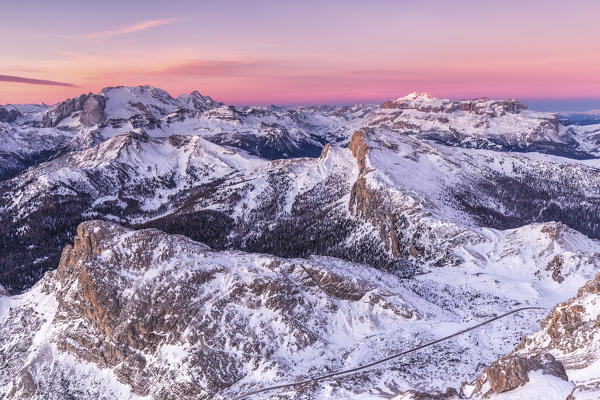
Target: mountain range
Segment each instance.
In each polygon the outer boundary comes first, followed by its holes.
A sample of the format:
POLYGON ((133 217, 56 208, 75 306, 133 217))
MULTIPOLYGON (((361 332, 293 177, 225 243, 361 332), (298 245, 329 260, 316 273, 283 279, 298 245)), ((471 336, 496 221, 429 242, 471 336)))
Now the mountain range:
POLYGON ((600 126, 552 113, 531 111, 519 100, 447 100, 417 92, 379 105, 278 106, 232 107, 195 92, 174 98, 161 89, 144 86, 106 88, 52 105, 8 105, 0 107, 0 321, 0 398, 229 399, 255 389, 352 368, 446 335, 519 306, 537 306, 547 310, 528 310, 410 356, 344 377, 255 396, 259 398, 348 398, 441 399, 463 398, 534 399, 596 398, 600 393, 598 280, 600 247, 600 126))

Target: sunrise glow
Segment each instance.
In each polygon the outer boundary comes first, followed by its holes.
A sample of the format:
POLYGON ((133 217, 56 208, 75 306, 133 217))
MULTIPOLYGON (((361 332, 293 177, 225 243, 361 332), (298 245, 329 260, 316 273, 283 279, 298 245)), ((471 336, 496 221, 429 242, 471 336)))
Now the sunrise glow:
POLYGON ((356 102, 382 101, 416 90, 430 92, 439 97, 513 97, 535 99, 600 99, 600 26, 597 22, 600 6, 597 1, 514 1, 496 2, 460 0, 456 2, 436 1, 411 2, 407 1, 344 2, 344 6, 336 2, 307 1, 295 4, 274 1, 238 2, 227 7, 207 2, 185 1, 168 3, 155 1, 145 3, 108 1, 101 4, 82 2, 34 2, 0 5, 0 31, 2 35, 0 66, 0 103, 54 102, 89 91, 95 92, 106 86, 147 84, 162 88, 175 95, 196 89, 219 100, 234 104, 356 102))

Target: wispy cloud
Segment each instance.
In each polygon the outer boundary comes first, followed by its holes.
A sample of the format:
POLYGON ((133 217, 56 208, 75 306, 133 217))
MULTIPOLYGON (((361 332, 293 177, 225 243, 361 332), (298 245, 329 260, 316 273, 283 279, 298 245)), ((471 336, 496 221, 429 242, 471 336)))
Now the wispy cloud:
POLYGON ((37 85, 53 86, 68 87, 72 87, 76 88, 80 86, 74 84, 62 82, 53 81, 49 80, 36 79, 23 77, 6 75, 0 75, 0 82, 22 83, 26 84, 37 85))
POLYGON ((160 70, 158 73, 162 75, 179 75, 202 76, 217 76, 240 75, 255 74, 260 72, 271 71, 281 66, 281 61, 261 60, 192 60, 160 70))
POLYGON ((148 20, 135 23, 130 25, 119 27, 105 31, 95 32, 83 35, 83 39, 99 39, 119 35, 127 34, 141 31, 153 28, 155 27, 167 25, 175 22, 179 20, 179 18, 165 18, 163 19, 148 20))

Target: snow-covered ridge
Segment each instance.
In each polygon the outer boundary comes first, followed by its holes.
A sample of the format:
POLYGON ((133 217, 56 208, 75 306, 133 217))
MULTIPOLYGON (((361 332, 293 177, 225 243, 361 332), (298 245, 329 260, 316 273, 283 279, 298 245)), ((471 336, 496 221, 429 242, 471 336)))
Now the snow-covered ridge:
POLYGON ((434 97, 428 93, 420 92, 413 92, 403 97, 399 97, 395 102, 402 102, 408 100, 434 100, 434 97))
MULTIPOLYGON (((256 388, 356 366, 457 331, 517 305, 542 305, 566 299, 577 290, 576 286, 536 273, 544 270, 543 262, 525 274, 515 276, 499 262, 484 265, 470 264, 439 270, 408 280, 364 266, 331 258, 288 259, 236 251, 219 252, 179 235, 168 235, 157 230, 132 231, 110 222, 90 221, 79 226, 73 245, 65 248, 58 270, 47 274, 42 281, 21 296, 0 296, 0 350, 7 356, 0 374, 0 393, 13 399, 42 398, 51 394, 63 399, 77 392, 78 398, 135 399, 145 396, 185 400, 209 395, 216 399, 226 399, 256 388)), ((510 350, 521 335, 534 331, 544 312, 527 312, 406 358, 400 369, 392 363, 341 379, 281 392, 282 398, 291 399, 306 395, 326 399, 360 399, 399 395, 407 391, 430 391, 442 387, 460 387, 462 382, 474 379, 483 367, 510 350)), ((555 240, 565 247, 550 249, 556 256, 565 249, 573 252, 598 250, 600 245, 580 235, 551 226, 532 226, 528 232, 495 232, 496 237, 522 236, 535 254, 555 240)), ((568 278, 573 282, 588 279, 590 272, 576 267, 568 278)), ((492 259, 501 257, 507 250, 499 248, 488 254, 492 259)), ((517 251, 522 244, 516 244, 510 251, 517 251)))
POLYGON ((325 142, 343 142, 348 139, 353 131, 358 128, 363 117, 376 106, 288 107, 232 107, 216 101, 195 91, 173 98, 166 91, 148 86, 133 87, 108 87, 96 94, 89 93, 54 105, 43 117, 44 127, 55 127, 83 132, 93 129, 106 139, 133 129, 143 129, 151 136, 169 136, 173 134, 185 134, 202 135, 216 143, 233 146, 267 158, 285 158, 295 156, 317 156, 325 142))
POLYGON ((397 100, 384 102, 380 109, 372 112, 365 120, 365 126, 374 127, 383 127, 399 133, 436 141, 455 146, 481 148, 504 151, 533 151, 568 156, 574 158, 591 158, 597 155, 598 147, 585 146, 577 132, 567 129, 560 124, 556 113, 530 111, 525 104, 515 99, 491 100, 486 98, 470 100, 460 100, 438 99, 423 93, 413 93, 397 100))
MULTIPOLYGON (((472 113, 487 114, 491 116, 506 113, 520 113, 528 109, 525 104, 515 99, 493 100, 486 98, 459 100, 442 99, 434 97, 428 93, 413 92, 405 96, 392 101, 388 101, 382 104, 382 108, 393 108, 404 109, 415 108, 421 111, 427 111, 451 113, 457 111, 467 111, 472 113)), ((556 113, 539 113, 540 116, 546 114, 550 116, 556 115, 556 113)))
POLYGON ((555 114, 530 111, 523 103, 513 99, 501 100, 480 99, 459 101, 435 98, 429 94, 416 92, 380 105, 280 107, 276 106, 238 107, 225 105, 195 91, 174 98, 161 89, 148 86, 128 87, 106 87, 96 94, 88 93, 56 104, 49 108, 44 105, 8 105, 0 109, 0 129, 7 140, 0 144, 0 177, 16 172, 58 154, 91 146, 116 135, 139 129, 154 137, 164 137, 174 135, 201 135, 212 142, 240 149, 265 158, 274 159, 306 156, 317 157, 325 143, 346 144, 356 130, 365 127, 382 127, 406 134, 455 146, 501 150, 534 151, 568 156, 574 158, 590 158, 600 154, 600 143, 593 130, 562 126, 555 114))

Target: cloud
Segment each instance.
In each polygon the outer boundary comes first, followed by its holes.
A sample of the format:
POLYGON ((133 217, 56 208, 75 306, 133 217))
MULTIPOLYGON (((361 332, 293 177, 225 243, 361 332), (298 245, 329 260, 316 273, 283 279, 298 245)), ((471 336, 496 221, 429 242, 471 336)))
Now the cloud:
POLYGON ((256 75, 272 73, 278 71, 286 66, 284 62, 267 60, 193 60, 169 67, 156 72, 160 75, 212 76, 249 75, 256 75))
POLYGON ((0 82, 4 82, 21 83, 35 85, 55 86, 66 87, 72 87, 76 88, 81 87, 75 84, 53 81, 49 80, 35 79, 16 76, 4 75, 0 75, 0 82))
POLYGON ((88 39, 100 39, 118 35, 120 35, 137 32, 160 26, 167 25, 175 22, 179 20, 179 18, 167 18, 163 19, 148 20, 139 22, 127 26, 119 27, 105 31, 95 32, 83 35, 83 38, 88 39))

